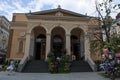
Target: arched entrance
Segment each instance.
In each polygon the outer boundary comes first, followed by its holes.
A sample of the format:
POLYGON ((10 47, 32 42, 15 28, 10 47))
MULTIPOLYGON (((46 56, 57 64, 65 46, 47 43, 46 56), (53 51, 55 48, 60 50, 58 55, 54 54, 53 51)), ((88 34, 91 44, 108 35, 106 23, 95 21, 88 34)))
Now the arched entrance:
POLYGON ((33 54, 34 52, 33 57, 36 61, 37 60, 45 60, 45 57, 46 53, 45 55, 46 51, 46 30, 42 27, 38 26, 40 27, 36 27, 33 29, 34 39, 34 48, 33 46, 34 49, 33 54))
POLYGON ((59 27, 55 27, 52 31, 52 33, 51 31, 52 35, 51 38, 52 36, 51 43, 52 47, 51 47, 54 53, 55 57, 61 57, 62 55, 63 53, 64 55, 63 51, 65 48, 65 30, 63 28, 59 27))
POLYGON ((38 60, 44 60, 45 58, 45 50, 46 46, 45 48, 46 44, 46 36, 42 34, 39 34, 36 39, 35 48, 35 59, 38 60))
POLYGON ((84 51, 83 53, 84 49, 84 43, 83 38, 84 40, 84 35, 83 30, 82 30, 79 28, 74 28, 71 32, 71 38, 70 36, 71 40, 71 51, 72 55, 74 55, 77 61, 78 60, 84 59, 84 51))

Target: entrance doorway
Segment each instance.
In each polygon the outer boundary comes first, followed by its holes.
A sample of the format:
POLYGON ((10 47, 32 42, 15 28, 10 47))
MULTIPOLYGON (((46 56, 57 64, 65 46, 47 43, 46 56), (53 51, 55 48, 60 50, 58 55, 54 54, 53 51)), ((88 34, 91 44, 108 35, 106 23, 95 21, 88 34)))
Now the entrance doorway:
POLYGON ((51 42, 52 51, 53 51, 55 58, 60 57, 64 54, 63 50, 65 49, 65 44, 64 46, 65 42, 65 32, 64 28, 60 27, 61 26, 56 26, 56 27, 52 29, 51 34, 52 34, 51 37, 52 37, 51 42))
POLYGON ((71 35, 71 49, 72 55, 74 55, 76 59, 76 60, 80 60, 81 57, 80 52, 80 43, 77 36, 71 35))
POLYGON ((46 41, 46 36, 42 34, 38 35, 38 37, 36 38, 35 47, 35 60, 45 60, 45 55, 46 41))
POLYGON ((78 43, 76 43, 72 45, 73 47, 73 55, 75 55, 76 59, 76 60, 80 60, 81 59, 80 50, 80 44, 78 43))
POLYGON ((85 55, 84 54, 84 32, 81 28, 77 27, 77 28, 72 29, 70 33, 71 33, 71 51, 72 55, 74 55, 77 61, 78 60, 84 60, 85 55))
POLYGON ((56 57, 61 57, 63 53, 62 51, 63 49, 63 40, 61 36, 57 35, 53 36, 53 43, 52 41, 53 45, 53 48, 55 57, 58 58, 56 57))

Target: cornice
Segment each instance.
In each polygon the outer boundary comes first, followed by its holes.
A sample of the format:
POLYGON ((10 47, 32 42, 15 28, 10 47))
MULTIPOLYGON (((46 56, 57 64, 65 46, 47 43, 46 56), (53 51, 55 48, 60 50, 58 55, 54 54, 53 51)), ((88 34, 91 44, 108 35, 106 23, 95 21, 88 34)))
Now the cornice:
POLYGON ((65 16, 57 16, 43 15, 27 15, 28 20, 46 20, 59 21, 87 21, 91 19, 87 17, 79 17, 65 16))
POLYGON ((22 27, 27 26, 27 22, 22 21, 18 21, 16 22, 11 22, 11 27, 14 26, 21 26, 22 27))

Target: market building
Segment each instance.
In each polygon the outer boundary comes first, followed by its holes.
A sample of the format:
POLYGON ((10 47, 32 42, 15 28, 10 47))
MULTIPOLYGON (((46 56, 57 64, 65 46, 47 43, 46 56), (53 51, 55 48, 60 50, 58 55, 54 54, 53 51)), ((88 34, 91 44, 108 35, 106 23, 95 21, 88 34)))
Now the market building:
POLYGON ((78 13, 63 9, 59 6, 58 8, 54 9, 47 10, 35 12, 23 13, 15 13, 13 14, 13 18, 11 24, 10 36, 9 41, 8 56, 6 56, 10 59, 21 60, 20 64, 23 66, 27 60, 41 60, 45 61, 47 60, 47 56, 50 51, 54 50, 56 58, 57 57, 61 57, 61 55, 65 53, 65 54, 70 55, 75 55, 77 61, 78 60, 83 60, 83 59, 87 61, 91 64, 90 61, 92 61, 90 54, 90 39, 91 37, 89 32, 92 31, 90 30, 99 26, 99 23, 97 18, 84 15, 78 13))

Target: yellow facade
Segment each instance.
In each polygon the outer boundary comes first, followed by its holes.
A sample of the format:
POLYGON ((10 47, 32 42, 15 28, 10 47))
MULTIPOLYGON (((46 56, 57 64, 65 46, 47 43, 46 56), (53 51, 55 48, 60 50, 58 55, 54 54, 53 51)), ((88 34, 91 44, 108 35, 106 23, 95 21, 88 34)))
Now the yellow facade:
POLYGON ((90 17, 85 15, 83 15, 70 11, 59 8, 56 9, 53 9, 44 11, 29 13, 26 14, 22 13, 14 13, 13 15, 13 19, 11 23, 11 27, 12 33, 10 34, 8 56, 9 54, 8 58, 13 59, 19 59, 21 60, 27 57, 31 58, 36 59, 35 57, 37 53, 37 40, 38 41, 40 45, 38 45, 41 49, 40 50, 41 54, 37 55, 46 60, 47 58, 48 53, 52 50, 51 49, 58 45, 54 45, 60 43, 59 46, 59 47, 61 46, 62 47, 60 51, 64 50, 62 49, 66 50, 66 54, 71 55, 73 54, 76 55, 76 58, 80 59, 84 56, 86 61, 89 56, 90 58, 90 53, 89 48, 90 50, 89 38, 88 33, 89 35, 89 28, 92 27, 96 27, 100 24, 97 22, 97 18, 90 17), (75 52, 76 49, 74 48, 79 48, 78 51, 75 52), (40 41, 44 42, 42 44, 40 41), (74 47, 76 46, 81 46, 79 47, 74 47), (43 39, 45 40, 41 40, 42 39, 43 39), (78 52, 79 54, 76 53, 78 52))

